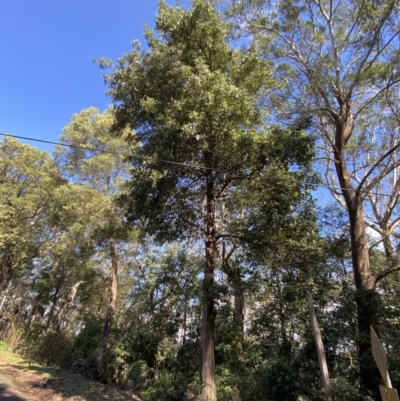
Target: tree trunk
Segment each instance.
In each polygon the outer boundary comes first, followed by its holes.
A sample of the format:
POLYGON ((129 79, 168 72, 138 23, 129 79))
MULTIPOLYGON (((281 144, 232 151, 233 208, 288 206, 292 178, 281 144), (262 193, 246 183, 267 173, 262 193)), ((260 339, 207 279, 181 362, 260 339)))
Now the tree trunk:
POLYGON ((369 259, 369 250, 367 240, 365 220, 363 208, 363 194, 354 188, 351 179, 351 175, 347 168, 345 157, 345 147, 352 134, 354 127, 354 118, 351 111, 351 99, 339 99, 340 107, 340 114, 336 120, 335 146, 334 150, 335 166, 344 199, 346 203, 350 226, 352 264, 356 290, 356 297, 358 320, 358 343, 361 386, 373 393, 375 397, 379 397, 379 390, 380 376, 372 357, 370 338, 370 324, 378 334, 378 312, 374 301, 376 297, 375 288, 376 281, 371 269, 369 259))
POLYGON ((277 312, 280 322, 280 332, 282 340, 281 355, 287 358, 291 358, 292 352, 292 345, 288 338, 287 329, 287 322, 285 310, 286 309, 282 292, 281 279, 279 272, 275 272, 276 281, 275 283, 276 293, 276 297, 278 301, 279 308, 277 312))
POLYGON ((63 279, 61 278, 58 282, 55 291, 54 296, 53 294, 52 304, 48 317, 46 326, 46 330, 48 330, 50 326, 53 316, 56 305, 58 300, 58 296, 61 286, 63 279))
POLYGON ((215 259, 217 255, 217 245, 215 215, 215 205, 216 201, 213 180, 207 181, 207 214, 206 218, 205 261, 203 289, 203 309, 201 335, 201 353, 202 357, 201 364, 202 391, 201 398, 202 401, 216 401, 215 361, 214 346, 215 319, 214 298, 214 275, 215 259))
POLYGON ((183 319, 182 338, 181 344, 183 348, 186 344, 186 340, 187 324, 187 312, 188 306, 187 293, 187 289, 185 289, 184 309, 183 319))
POLYGON ((240 337, 240 349, 244 338, 244 299, 243 290, 240 282, 235 284, 234 289, 234 322, 240 337))
POLYGON ((229 281, 232 286, 234 299, 234 309, 233 320, 239 336, 239 341, 238 345, 239 349, 239 354, 243 353, 242 352, 242 345, 244 337, 244 297, 243 290, 242 281, 240 273, 240 268, 236 267, 232 267, 228 260, 224 260, 224 270, 225 274, 227 274, 229 281))
POLYGON ((111 275, 110 286, 110 298, 101 334, 99 346, 95 352, 96 366, 94 378, 102 382, 107 382, 107 376, 109 345, 108 341, 115 312, 116 305, 118 278, 118 260, 115 248, 115 238, 111 238, 110 243, 109 250, 111 262, 111 267, 110 271, 111 275))
POLYGON ((313 334, 316 345, 319 363, 321 374, 322 381, 325 393, 325 401, 332 401, 332 390, 330 382, 329 375, 321 333, 315 313, 312 295, 311 293, 308 293, 307 300, 310 316, 310 321, 313 334))
POLYGON ((384 230, 383 238, 383 244, 386 257, 389 265, 393 265, 394 264, 393 262, 395 259, 395 254, 390 236, 387 229, 384 230))
POLYGON ((32 309, 31 315, 27 326, 29 328, 33 326, 36 321, 37 314, 39 310, 41 304, 42 298, 42 294, 38 294, 38 295, 36 298, 34 306, 32 309))
POLYGON ((1 262, 1 270, 0 293, 0 297, 4 296, 11 278, 13 269, 12 258, 12 254, 10 250, 7 250, 3 255, 1 262))
POLYGON ((52 328, 58 331, 59 331, 65 312, 70 304, 73 302, 77 291, 79 287, 83 282, 84 281, 79 281, 73 285, 70 290, 67 296, 63 301, 61 306, 54 320, 52 328))

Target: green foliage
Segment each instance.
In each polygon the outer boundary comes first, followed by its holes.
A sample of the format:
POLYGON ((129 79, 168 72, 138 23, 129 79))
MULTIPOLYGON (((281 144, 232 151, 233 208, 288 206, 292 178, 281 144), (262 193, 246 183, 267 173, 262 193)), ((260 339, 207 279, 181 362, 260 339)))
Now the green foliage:
POLYGON ((9 347, 4 341, 0 341, 0 350, 3 351, 9 351, 9 347))
POLYGON ((134 383, 138 380, 141 374, 145 371, 147 367, 147 363, 145 361, 141 360, 134 360, 136 361, 130 363, 129 366, 130 371, 129 372, 128 380, 134 383))
POLYGON ((218 388, 217 396, 218 400, 225 401, 237 401, 241 400, 240 393, 238 387, 239 378, 237 372, 232 371, 228 366, 224 365, 217 367, 216 371, 217 381, 217 390, 218 388))
POLYGON ((122 384, 127 383, 128 379, 132 378, 132 371, 129 362, 132 358, 128 350, 119 341, 110 341, 110 351, 107 357, 107 363, 108 379, 109 381, 118 385, 122 384))
POLYGON ((21 349, 22 354, 27 357, 43 365, 55 365, 64 368, 70 368, 75 360, 72 351, 73 350, 71 337, 64 333, 56 331, 49 331, 40 333, 34 332, 27 332, 21 349))
POLYGON ((198 381, 190 382, 184 373, 173 373, 165 372, 154 384, 144 391, 143 395, 146 401, 179 401, 183 399, 193 400, 200 392, 200 384, 198 381))
POLYGON ((49 238, 48 218, 52 208, 53 191, 62 182, 54 163, 48 154, 27 145, 23 145, 14 139, 6 137, 5 141, 0 141, 0 269, 0 292, 5 291, 12 278, 31 267, 30 262, 41 254, 49 244, 49 238))
POLYGON ((20 350, 23 345, 24 341, 24 328, 20 321, 15 319, 10 321, 9 322, 8 329, 4 334, 2 338, 9 348, 11 352, 16 352, 20 350))
POLYGON ((75 359, 86 359, 97 348, 100 336, 102 324, 100 320, 93 317, 86 317, 82 324, 82 327, 78 335, 73 339, 72 349, 75 359))
MULTIPOLYGON (((269 192, 289 195, 290 191, 280 191, 282 183, 297 179, 294 170, 309 166, 313 139, 297 130, 282 131, 276 128, 267 133, 258 103, 265 92, 272 86, 269 64, 258 57, 258 49, 253 47, 246 51, 232 49, 227 42, 229 26, 223 23, 219 14, 205 1, 196 1, 190 11, 171 8, 161 2, 155 33, 147 31, 149 50, 142 52, 136 48, 121 59, 119 64, 107 77, 110 87, 109 92, 115 102, 116 126, 120 129, 128 125, 134 129, 142 147, 132 157, 132 178, 126 195, 121 200, 128 208, 128 221, 139 222, 145 215, 147 232, 158 235, 159 240, 170 240, 184 237, 200 226, 202 195, 208 182, 213 182, 217 194, 224 195, 232 217, 239 215, 238 188, 253 175, 259 180, 261 186, 271 186, 278 175, 283 179, 269 192), (169 160, 187 167, 169 166, 157 160, 169 160)), ((303 189, 297 188, 297 194, 303 193, 303 189)))

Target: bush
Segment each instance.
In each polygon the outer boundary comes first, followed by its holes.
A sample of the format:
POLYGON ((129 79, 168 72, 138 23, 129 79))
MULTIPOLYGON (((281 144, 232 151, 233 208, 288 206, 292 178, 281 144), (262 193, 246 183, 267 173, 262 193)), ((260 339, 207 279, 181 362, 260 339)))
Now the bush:
POLYGON ((66 368, 70 368, 74 361, 74 357, 72 353, 72 340, 65 333, 54 331, 49 331, 38 335, 29 335, 25 337, 25 339, 22 350, 21 349, 23 355, 43 365, 54 365, 66 368))
POLYGON ((14 352, 18 350, 22 345, 23 343, 24 331, 23 327, 20 323, 16 322, 13 322, 3 337, 4 342, 6 343, 9 348, 10 351, 14 352))
POLYGON ((131 371, 129 362, 130 356, 129 354, 120 343, 114 342, 111 345, 110 350, 108 356, 108 363, 107 372, 109 381, 118 385, 122 384, 127 382, 131 371))
POLYGON ((216 374, 217 378, 217 399, 221 401, 240 401, 241 399, 239 392, 238 385, 239 375, 235 375, 230 369, 221 366, 217 368, 216 374))
POLYGON ((87 318, 85 321, 82 329, 73 341, 72 348, 72 352, 75 359, 86 359, 92 354, 99 344, 99 340, 102 328, 102 322, 93 318, 87 318))
POLYGON ((200 383, 196 381, 189 383, 185 375, 181 373, 170 373, 168 372, 163 374, 160 379, 156 381, 144 391, 142 393, 146 401, 190 401, 195 399, 200 392, 200 383))

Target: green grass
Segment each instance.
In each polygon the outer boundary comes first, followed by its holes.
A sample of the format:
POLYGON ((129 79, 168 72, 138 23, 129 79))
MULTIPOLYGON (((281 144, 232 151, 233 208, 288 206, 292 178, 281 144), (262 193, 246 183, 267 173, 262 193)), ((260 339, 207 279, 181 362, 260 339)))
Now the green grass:
POLYGON ((5 343, 2 341, 0 341, 0 351, 9 351, 9 346, 5 343))
POLYGON ((0 342, 0 356, 2 364, 19 365, 29 370, 34 371, 46 377, 52 377, 52 369, 43 367, 32 361, 23 358, 16 354, 11 352, 7 344, 1 341, 0 342))

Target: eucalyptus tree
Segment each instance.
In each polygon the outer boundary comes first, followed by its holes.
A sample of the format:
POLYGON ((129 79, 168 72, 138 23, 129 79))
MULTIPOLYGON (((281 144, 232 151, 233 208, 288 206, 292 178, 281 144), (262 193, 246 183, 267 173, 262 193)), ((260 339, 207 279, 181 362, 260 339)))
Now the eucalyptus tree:
POLYGON ((40 258, 51 244, 51 228, 49 216, 52 208, 52 202, 53 192, 62 180, 52 159, 46 152, 42 152, 30 146, 22 144, 14 139, 6 137, 0 144, 0 263, 1 267, 0 278, 0 296, 2 297, 12 279, 29 265, 32 269, 32 262, 36 259, 40 258))
MULTIPOLYGON (((44 274, 52 293, 52 303, 48 313, 46 326, 59 330, 67 311, 73 303, 78 291, 83 284, 87 284, 96 277, 94 260, 97 252, 97 245, 93 239, 93 226, 98 225, 99 216, 102 216, 104 209, 107 205, 107 201, 94 189, 77 184, 68 183, 59 187, 54 193, 54 210, 52 216, 57 228, 53 237, 53 245, 43 261, 46 267, 46 261, 50 268, 45 270, 44 274)), ((76 328, 71 327, 71 331, 76 328)))
MULTIPOLYGON (((254 178, 278 192, 280 180, 276 173, 283 164, 289 177, 290 169, 280 159, 279 152, 269 152, 273 134, 265 130, 259 101, 272 86, 269 63, 259 58, 256 45, 246 51, 232 48, 228 45, 229 25, 221 22, 221 16, 206 0, 195 0, 191 10, 169 7, 161 1, 154 32, 147 29, 148 50, 142 51, 137 43, 131 52, 123 56, 116 66, 103 59, 102 67, 113 67, 111 73, 105 76, 115 105, 116 130, 128 126, 135 130, 136 137, 130 140, 140 142, 139 150, 131 156, 132 175, 126 195, 121 199, 128 207, 127 218, 132 222, 144 221, 147 231, 160 241, 195 238, 201 238, 205 243, 201 345, 202 353, 201 370, 203 400, 216 400, 214 341, 215 325, 215 273, 222 250, 219 245, 235 235, 227 226, 219 223, 224 219, 225 207, 229 202, 232 220, 240 219, 244 211, 235 200, 244 182, 254 178)), ((293 142, 305 151, 299 165, 306 162, 312 140, 304 135, 293 135, 293 142)), ((276 130, 276 137, 290 138, 293 132, 276 130)), ((240 198, 245 208, 244 197, 240 198)))
MULTIPOLYGON (((120 312, 119 326, 124 328, 123 337, 127 348, 131 349, 130 356, 135 362, 141 360, 145 361, 148 367, 168 371, 179 369, 174 361, 180 348, 185 346, 189 336, 191 323, 198 326, 200 322, 198 311, 200 303, 199 295, 201 263, 202 259, 191 252, 184 250, 184 246, 176 244, 166 247, 158 247, 154 244, 151 244, 152 251, 144 251, 137 255, 132 262, 137 273, 126 278, 127 282, 125 298, 125 305, 120 312), (169 352, 167 346, 171 347, 169 352), (174 362, 174 366, 170 365, 174 362)), ((188 375, 187 384, 191 381, 193 375, 199 371, 197 366, 195 370, 184 372, 188 375)))
POLYGON ((398 0, 388 0, 384 2, 366 1, 302 0, 294 3, 284 0, 276 2, 250 1, 233 1, 233 10, 240 22, 239 29, 245 27, 265 44, 264 56, 276 62, 275 75, 282 85, 270 99, 279 116, 300 115, 313 116, 313 124, 320 137, 327 176, 335 180, 333 193, 347 209, 350 228, 353 271, 357 294, 360 360, 362 381, 365 387, 377 392, 377 379, 372 374, 372 357, 367 362, 369 350, 369 325, 378 330, 378 317, 374 308, 375 288, 378 282, 388 274, 400 269, 397 265, 389 265, 374 274, 370 266, 368 237, 366 231, 365 202, 370 197, 376 218, 383 220, 378 227, 384 238, 392 233, 394 227, 384 223, 392 216, 398 194, 397 179, 397 170, 400 165, 397 112, 393 100, 397 95, 400 81, 398 36, 400 32, 398 0), (392 201, 380 202, 387 210, 377 213, 376 202, 384 179, 391 180, 394 193, 392 201), (372 120, 371 113, 375 107, 381 118, 372 120), (284 110, 278 105, 283 97, 287 102, 284 110), (354 147, 362 144, 364 151, 353 152, 354 147), (389 126, 382 120, 390 118, 395 122, 389 126))
MULTIPOLYGON (((348 143, 348 153, 352 168, 351 174, 355 182, 359 185, 365 176, 365 186, 370 186, 370 190, 365 192, 364 208, 366 223, 372 235, 370 249, 382 244, 387 258, 383 266, 392 267, 398 263, 396 248, 398 243, 399 233, 398 227, 400 222, 398 198, 400 193, 399 168, 395 167, 384 177, 374 182, 377 174, 368 174, 371 167, 390 149, 390 154, 375 168, 377 172, 395 166, 400 157, 399 149, 395 147, 399 139, 398 135, 400 123, 397 96, 392 89, 387 91, 382 99, 378 100, 365 111, 364 116, 360 116, 358 124, 358 135, 348 143)), ((330 175, 330 186, 338 186, 331 174, 330 175)), ((335 193, 337 199, 341 205, 345 206, 343 199, 335 193)))
POLYGON ((75 183, 92 189, 98 193, 97 207, 93 208, 93 212, 86 228, 90 235, 90 240, 97 244, 96 260, 101 266, 103 260, 107 260, 110 277, 109 284, 109 301, 99 345, 96 354, 97 365, 95 374, 96 378, 103 381, 107 380, 107 360, 109 348, 108 340, 116 307, 118 280, 119 253, 124 252, 124 243, 133 239, 132 234, 123 224, 122 210, 114 202, 116 196, 119 192, 126 175, 126 164, 124 160, 127 149, 127 145, 123 137, 131 133, 123 129, 120 136, 110 136, 110 129, 114 122, 114 116, 111 110, 100 113, 96 108, 90 107, 73 116, 72 121, 65 127, 60 139, 69 146, 57 146, 55 153, 55 158, 62 171, 67 178, 75 183))

